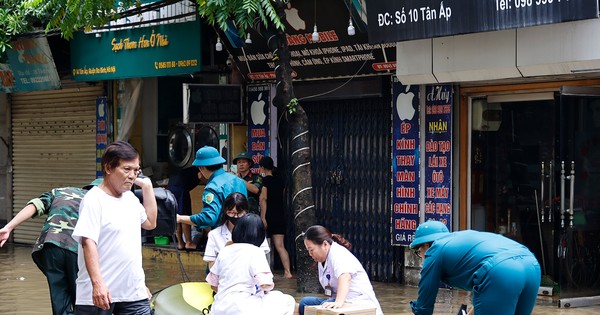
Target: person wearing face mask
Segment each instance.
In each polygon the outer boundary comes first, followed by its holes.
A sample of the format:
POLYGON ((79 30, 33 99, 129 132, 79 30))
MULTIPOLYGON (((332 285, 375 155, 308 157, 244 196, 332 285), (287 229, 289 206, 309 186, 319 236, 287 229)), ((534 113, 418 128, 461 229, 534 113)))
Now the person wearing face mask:
POLYGON ((304 234, 304 244, 309 254, 318 264, 319 281, 324 289, 325 297, 319 297, 307 296, 302 298, 299 304, 299 314, 304 315, 304 307, 312 305, 320 305, 324 308, 341 308, 346 303, 375 307, 377 315, 383 315, 381 308, 367 274, 360 262, 350 251, 353 245, 340 235, 332 233, 323 226, 315 225, 308 228, 304 234))
MULTIPOLYGON (((247 214, 248 210, 248 202, 246 197, 240 193, 236 193, 234 192, 226 198, 223 204, 223 224, 214 229, 209 232, 206 248, 204 253, 203 260, 207 262, 210 269, 215 261, 220 251, 231 241, 232 235, 232 231, 235 225, 240 218, 247 214)), ((265 241, 261 244, 260 248, 267 254, 271 251, 265 237, 265 241)))
POLYGON ((203 205, 201 212, 193 215, 177 215, 177 223, 182 223, 196 226, 197 230, 208 227, 213 228, 217 226, 223 203, 227 196, 234 192, 238 192, 247 197, 246 183, 240 178, 223 170, 223 165, 226 161, 221 156, 215 147, 205 146, 197 151, 195 160, 192 165, 197 166, 202 177, 208 180, 202 197, 203 205))
POLYGON ((223 248, 207 276, 206 280, 216 293, 211 309, 211 315, 291 315, 295 314, 296 304, 292 296, 273 289, 275 286, 272 273, 267 260, 265 256, 261 255, 262 250, 258 247, 264 240, 266 235, 262 220, 258 215, 250 213, 240 218, 232 232, 232 244, 223 248))

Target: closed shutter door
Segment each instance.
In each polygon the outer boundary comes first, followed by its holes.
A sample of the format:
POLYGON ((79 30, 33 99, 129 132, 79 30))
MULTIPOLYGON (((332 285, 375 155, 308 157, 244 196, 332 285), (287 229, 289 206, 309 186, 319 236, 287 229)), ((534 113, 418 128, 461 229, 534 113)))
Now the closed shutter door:
MULTIPOLYGON (((11 94, 12 124, 12 165, 13 215, 15 215, 25 206, 28 201, 53 188, 68 186, 82 187, 96 177, 96 115, 95 104, 97 98, 104 95, 103 85, 91 86, 87 84, 69 81, 64 83, 62 90, 37 91, 11 94)), ((24 222, 14 233, 14 242, 33 244, 39 234, 45 217, 24 222)))

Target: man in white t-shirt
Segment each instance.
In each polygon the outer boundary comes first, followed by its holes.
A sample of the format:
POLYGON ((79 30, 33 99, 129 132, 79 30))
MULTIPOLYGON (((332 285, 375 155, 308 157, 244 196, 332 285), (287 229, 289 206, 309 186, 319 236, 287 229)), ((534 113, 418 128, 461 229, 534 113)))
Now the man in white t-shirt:
POLYGON ((81 201, 78 222, 72 235, 79 242, 78 257, 79 271, 77 281, 75 315, 123 315, 127 314, 150 315, 149 294, 145 284, 145 276, 142 266, 141 236, 140 227, 149 230, 156 228, 157 206, 151 180, 147 178, 140 178, 139 153, 128 142, 118 141, 109 145, 102 157, 103 183, 89 191, 81 201), (133 184, 142 188, 143 205, 131 190, 133 184))

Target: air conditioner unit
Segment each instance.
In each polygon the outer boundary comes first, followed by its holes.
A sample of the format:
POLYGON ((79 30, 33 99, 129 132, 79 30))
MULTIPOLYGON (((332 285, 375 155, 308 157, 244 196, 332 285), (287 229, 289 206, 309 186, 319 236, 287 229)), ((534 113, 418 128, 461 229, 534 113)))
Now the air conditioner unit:
POLYGON ((501 124, 502 116, 502 109, 500 103, 488 103, 486 99, 477 99, 472 101, 472 129, 478 131, 496 131, 500 128, 501 124))

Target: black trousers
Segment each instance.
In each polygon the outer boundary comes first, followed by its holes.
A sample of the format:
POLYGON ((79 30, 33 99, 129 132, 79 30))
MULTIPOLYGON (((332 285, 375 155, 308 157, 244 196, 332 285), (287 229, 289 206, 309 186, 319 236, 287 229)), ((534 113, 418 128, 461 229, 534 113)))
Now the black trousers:
POLYGON ((73 315, 76 296, 76 282, 78 270, 77 254, 49 243, 45 243, 42 250, 32 253, 33 260, 46 277, 49 287, 53 315, 73 315))

